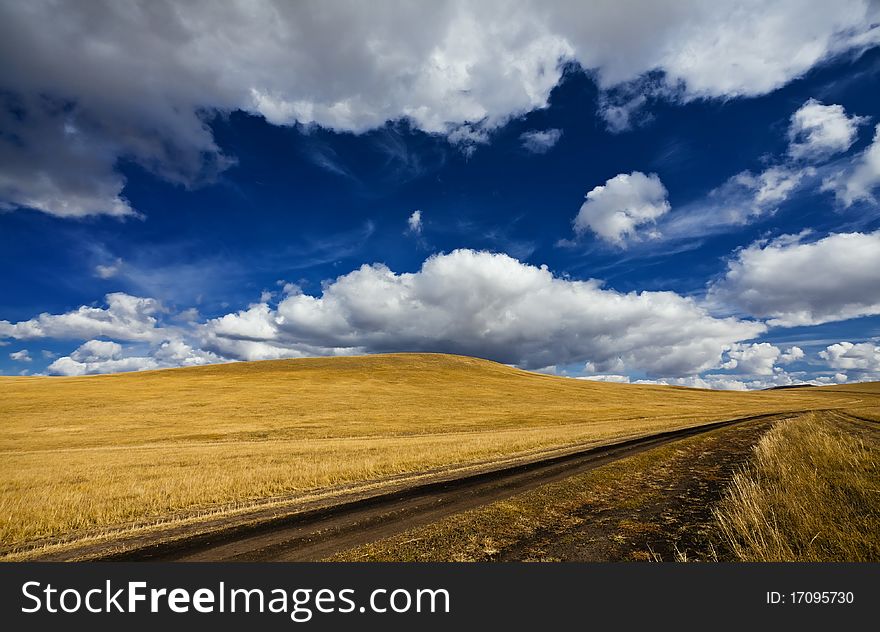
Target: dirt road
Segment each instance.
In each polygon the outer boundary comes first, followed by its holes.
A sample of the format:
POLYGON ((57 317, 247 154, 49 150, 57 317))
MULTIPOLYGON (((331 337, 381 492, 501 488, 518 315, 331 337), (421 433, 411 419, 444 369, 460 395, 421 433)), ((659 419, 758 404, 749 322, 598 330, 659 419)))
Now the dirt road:
POLYGON ((730 420, 634 439, 443 482, 426 484, 341 505, 225 533, 209 534, 99 557, 106 560, 252 561, 303 561, 323 559, 342 551, 388 537, 416 527, 434 522, 446 516, 491 503, 555 481, 564 479, 665 444, 733 425, 769 421, 790 417, 792 412, 730 420))

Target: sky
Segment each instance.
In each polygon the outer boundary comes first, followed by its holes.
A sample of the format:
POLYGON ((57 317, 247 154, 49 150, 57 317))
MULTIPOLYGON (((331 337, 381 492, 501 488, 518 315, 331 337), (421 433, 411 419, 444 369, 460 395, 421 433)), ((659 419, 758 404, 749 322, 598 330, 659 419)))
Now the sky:
POLYGON ((390 352, 445 352, 478 356, 531 370, 578 378, 734 389, 879 380, 880 371, 880 3, 861 0, 614 2, 234 2, 99 1, 65 2, 0 3, 0 370, 5 375, 85 375, 234 361, 390 352))

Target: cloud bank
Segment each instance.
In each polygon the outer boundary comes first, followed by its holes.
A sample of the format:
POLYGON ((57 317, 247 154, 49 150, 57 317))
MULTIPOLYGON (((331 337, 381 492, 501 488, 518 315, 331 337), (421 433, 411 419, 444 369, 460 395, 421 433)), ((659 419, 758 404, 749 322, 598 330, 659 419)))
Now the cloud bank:
POLYGON ((403 118, 423 132, 443 135, 466 146, 486 141, 491 132, 512 118, 545 107, 568 62, 592 71, 603 91, 636 83, 648 73, 660 73, 662 89, 651 92, 684 100, 754 96, 772 91, 833 56, 874 46, 880 41, 877 5, 864 0, 819 1, 782 0, 769 4, 755 0, 602 3, 474 2, 451 0, 420 5, 404 2, 314 4, 271 1, 256 3, 173 2, 169 0, 54 3, 49 0, 0 4, 0 88, 0 165, 0 204, 7 209, 26 207, 67 218, 101 214, 124 217, 138 214, 123 194, 125 182, 116 165, 129 160, 172 182, 191 187, 207 181, 234 162, 216 143, 208 125, 212 116, 242 109, 277 125, 303 124, 360 133, 403 118))
POLYGON ((630 369, 654 375, 694 374, 719 365, 725 352, 765 331, 764 324, 739 319, 714 317, 691 299, 669 292, 620 292, 603 288, 598 281, 574 281, 555 276, 545 267, 530 266, 506 255, 464 250, 429 257, 417 272, 398 274, 381 264, 366 265, 326 283, 320 296, 310 296, 295 288, 275 306, 259 301, 248 308, 200 323, 165 325, 158 303, 150 299, 110 293, 107 307, 82 307, 66 314, 44 315, 18 323, 0 322, 0 337, 24 340, 42 338, 80 339, 89 341, 70 355, 58 359, 49 367, 53 373, 76 374, 194 364, 230 359, 238 360, 399 351, 430 351, 474 355, 531 369, 560 364, 589 363, 597 371, 630 369), (139 356, 124 354, 116 342, 96 340, 100 337, 145 345, 150 351, 139 356))
MULTIPOLYGON (((280 294, 267 292, 247 308, 203 321, 189 309, 177 314, 154 299, 116 293, 106 295, 106 306, 84 306, 63 314, 43 314, 22 322, 0 321, 0 339, 25 341, 51 339, 83 341, 74 351, 60 357, 44 353, 52 361, 45 371, 57 375, 80 375, 189 366, 230 361, 408 351, 457 353, 482 357, 533 370, 569 375, 577 365, 586 379, 742 390, 803 383, 836 383, 880 377, 880 352, 873 342, 833 344, 811 358, 799 346, 782 347, 766 342, 749 342, 767 331, 767 323, 735 317, 721 317, 708 308, 728 291, 751 302, 743 306, 779 327, 846 317, 853 313, 880 313, 863 301, 856 306, 846 288, 858 287, 858 279, 830 284, 842 270, 852 272, 837 254, 847 253, 860 262, 867 253, 878 253, 877 234, 852 233, 806 243, 802 234, 754 244, 736 254, 725 276, 710 288, 708 304, 670 292, 617 292, 594 280, 577 281, 555 275, 545 266, 527 265, 507 255, 466 249, 430 256, 416 272, 397 273, 380 263, 366 265, 324 283, 320 295, 309 295, 290 283, 280 294), (778 308, 773 301, 786 292, 801 298, 796 312, 778 308), (794 274, 819 261, 829 268, 827 273, 794 274), (772 264, 754 266, 754 258, 769 257, 772 264), (832 287, 845 290, 835 295, 832 287)), ((13 352, 14 358, 25 362, 31 357, 27 349, 13 352)), ((870 296, 871 284, 862 286, 864 296, 870 296)), ((781 305, 788 306, 793 299, 781 297, 781 305)))

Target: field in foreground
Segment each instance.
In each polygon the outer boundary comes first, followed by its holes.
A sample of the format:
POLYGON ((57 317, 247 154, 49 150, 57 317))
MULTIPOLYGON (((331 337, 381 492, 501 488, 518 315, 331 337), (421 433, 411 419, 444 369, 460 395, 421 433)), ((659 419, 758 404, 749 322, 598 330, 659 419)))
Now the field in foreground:
POLYGON ((844 408, 868 416, 876 410, 877 385, 739 393, 597 383, 534 374, 473 358, 428 354, 397 354, 381 356, 256 362, 83 378, 0 378, 0 413, 5 429, 0 444, 0 556, 19 557, 35 546, 50 547, 173 523, 238 512, 258 504, 330 497, 358 486, 379 490, 390 481, 414 480, 442 472, 473 470, 494 462, 573 445, 594 444, 717 420, 765 413, 813 409, 844 408))
POLYGON ((877 487, 880 477, 880 427, 832 410, 758 419, 679 440, 568 478, 329 556, 334 561, 654 561, 880 561, 880 498, 877 487))
POLYGON ((808 413, 800 419, 783 422, 766 434, 757 445, 752 463, 734 476, 727 493, 714 512, 722 539, 734 560, 763 562, 786 561, 825 562, 844 560, 854 562, 880 561, 880 427, 866 424, 852 425, 834 413, 808 413))

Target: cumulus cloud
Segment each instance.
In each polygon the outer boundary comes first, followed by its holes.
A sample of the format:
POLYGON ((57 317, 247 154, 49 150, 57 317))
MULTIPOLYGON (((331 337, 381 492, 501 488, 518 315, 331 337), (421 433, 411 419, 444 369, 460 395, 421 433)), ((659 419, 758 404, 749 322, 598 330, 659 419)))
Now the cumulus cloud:
POLYGON ((717 367, 730 373, 710 373, 702 375, 672 376, 655 379, 625 380, 627 382, 639 384, 655 384, 719 390, 735 390, 739 391, 763 389, 805 383, 803 373, 789 374, 781 365, 791 364, 804 358, 806 353, 800 348, 794 345, 784 351, 771 343, 762 342, 749 344, 733 344, 725 355, 726 361, 717 367))
POLYGON ((14 323, 4 320, 0 321, 0 338, 10 338, 22 340, 42 338, 75 339, 87 339, 103 336, 126 341, 147 341, 160 339, 164 334, 158 326, 157 316, 163 309, 161 303, 155 299, 137 297, 119 292, 106 295, 107 308, 83 306, 73 311, 55 315, 44 313, 30 320, 14 323))
POLYGON ((422 214, 420 210, 415 210, 409 217, 407 221, 409 231, 415 235, 421 234, 422 230, 422 214))
POLYGON ((602 239, 619 246, 623 246, 628 238, 634 237, 637 228, 646 224, 652 224, 669 211, 670 207, 667 197, 667 191, 656 174, 646 174, 636 171, 629 174, 620 174, 610 179, 603 185, 596 186, 587 194, 586 198, 573 222, 576 234, 581 235, 590 230, 602 239))
POLYGON ((790 364, 806 357, 803 350, 796 346, 792 346, 783 352, 779 347, 766 342, 747 344, 735 344, 727 353, 728 360, 719 368, 730 370, 736 374, 752 376, 780 376, 784 374, 784 369, 777 364, 790 364))
POLYGON ((24 349, 19 351, 13 352, 9 354, 10 359, 19 362, 31 362, 32 360, 28 350, 24 349))
POLYGON ((558 142, 562 135, 562 130, 558 129, 550 129, 541 131, 536 130, 525 132, 519 136, 523 147, 531 153, 542 154, 547 152, 558 142))
POLYGON ((399 351, 433 351, 474 355, 528 368, 588 362, 599 371, 621 366, 659 374, 695 373, 717 365, 723 352, 736 342, 754 337, 766 329, 759 323, 713 317, 693 301, 670 292, 621 293, 603 288, 597 281, 572 281, 556 277, 545 267, 529 266, 503 254, 461 250, 428 258, 418 272, 397 274, 382 264, 368 265, 324 284, 322 295, 290 294, 274 309, 263 303, 206 323, 203 347, 223 356, 246 359, 303 355, 399 351))
POLYGON ((831 368, 866 373, 876 377, 880 377, 880 347, 871 342, 853 343, 844 341, 829 346, 818 355, 825 360, 831 368))
POLYGON ((118 359, 122 352, 123 347, 118 343, 110 341, 96 340, 92 340, 83 344, 72 353, 70 357, 77 362, 94 362, 102 360, 118 359))
POLYGON ((0 136, 0 199, 6 208, 27 207, 67 218, 101 213, 121 217, 137 213, 123 195, 125 181, 116 166, 127 159, 172 182, 193 186, 210 179, 232 162, 215 143, 209 125, 212 115, 241 109, 279 125, 315 125, 359 133, 404 118, 419 130, 443 135, 472 148, 511 118, 545 106, 568 61, 593 70, 602 90, 636 81, 652 71, 682 99, 752 96, 771 92, 836 54, 875 46, 880 40, 876 6, 865 0, 826 2, 731 0, 709 3, 693 0, 671 4, 617 3, 466 2, 402 3, 332 3, 317 10, 312 4, 283 2, 235 3, 150 1, 127 3, 109 1, 64 3, 38 0, 0 5, 0 91, 4 96, 2 127, 11 131, 0 136))
MULTIPOLYGON (((285 283, 283 291, 241 310, 205 321, 192 310, 170 315, 156 300, 120 294, 107 295, 107 307, 84 306, 61 315, 44 314, 20 323, 0 322, 0 336, 22 339, 41 338, 82 339, 79 348, 59 358, 44 352, 51 375, 80 375, 198 365, 218 362, 405 351, 447 352, 478 356, 529 369, 560 373, 554 367, 582 366, 587 379, 729 389, 752 389, 806 382, 819 383, 847 381, 844 371, 857 371, 860 380, 877 374, 878 350, 872 343, 831 345, 821 355, 830 370, 811 374, 789 373, 783 368, 806 358, 803 350, 795 346, 784 348, 765 342, 746 342, 767 331, 764 323, 714 316, 702 304, 671 292, 616 292, 593 280, 577 281, 553 275, 547 267, 527 265, 507 255, 467 250, 430 256, 416 273, 397 273, 382 264, 367 265, 323 284, 320 295, 307 295, 296 285, 285 283), (165 326, 159 315, 176 323, 173 327, 165 326), (634 380, 632 375, 647 375, 648 379, 634 380)), ((815 245, 802 243, 802 235, 751 246, 759 251, 815 245)), ((835 257, 820 253, 819 259, 836 265, 835 257)), ((736 261, 749 263, 742 251, 736 261)), ((12 359, 23 359, 22 352, 13 352, 12 359)), ((780 291, 775 287, 765 295, 774 296, 780 291)), ((860 243, 844 250, 862 249, 860 243)))
POLYGON ((875 127, 875 134, 872 143, 852 161, 848 168, 828 177, 823 184, 823 190, 833 191, 838 201, 846 207, 850 206, 859 201, 875 202, 873 191, 880 183, 880 123, 875 127))
POLYGON ((125 372, 158 368, 158 363, 151 357, 122 357, 122 345, 114 342, 97 340, 90 340, 79 347, 69 356, 60 357, 46 368, 49 373, 55 375, 84 375, 91 374, 125 372))
POLYGON ((122 345, 112 341, 92 340, 85 342, 69 355, 57 359, 48 366, 47 370, 50 374, 72 376, 125 372, 198 365, 221 362, 224 360, 214 354, 193 348, 181 340, 172 339, 163 342, 154 348, 146 355, 131 353, 122 345))
POLYGON ((708 295, 710 300, 735 307, 755 317, 768 318, 770 325, 787 327, 818 324, 880 313, 880 235, 879 231, 871 233, 852 233, 834 234, 814 242, 804 243, 804 235, 788 235, 769 242, 759 241, 739 251, 729 263, 725 275, 710 287, 708 295))
POLYGON ((779 361, 782 364, 790 364, 796 362, 805 358, 805 352, 799 347, 793 346, 788 349, 780 356, 779 361))
POLYGON ((866 117, 854 116, 847 116, 844 107, 836 104, 824 105, 812 98, 792 115, 788 133, 790 141, 789 154, 796 159, 818 159, 849 150, 856 138, 859 125, 866 121, 866 117))
POLYGON ((765 342, 748 345, 737 345, 727 353, 730 359, 722 368, 735 369, 739 373, 764 376, 773 375, 775 366, 782 353, 780 348, 765 342))

